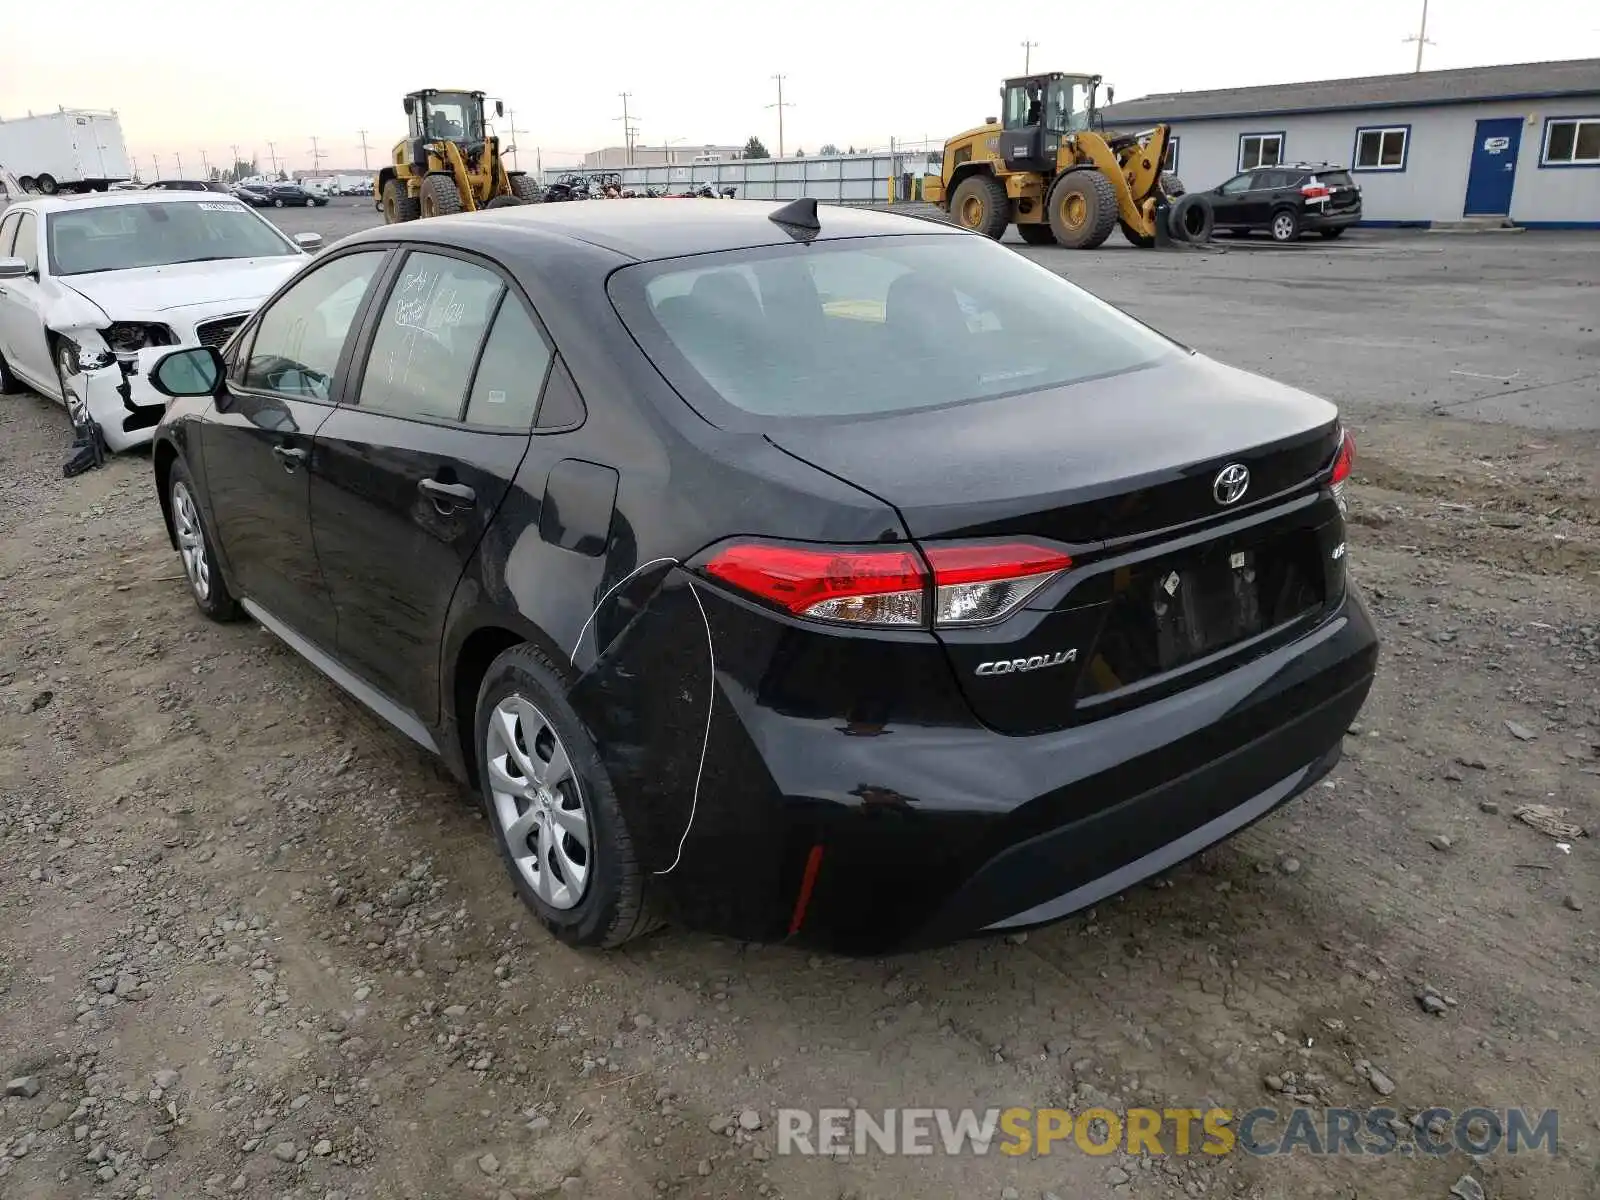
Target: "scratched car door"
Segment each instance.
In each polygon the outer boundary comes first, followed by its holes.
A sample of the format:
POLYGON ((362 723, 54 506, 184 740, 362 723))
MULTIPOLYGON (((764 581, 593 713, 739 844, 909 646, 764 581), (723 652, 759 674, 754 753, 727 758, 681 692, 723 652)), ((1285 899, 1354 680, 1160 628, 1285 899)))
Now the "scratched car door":
POLYGON ((337 613, 339 660, 412 715, 430 724, 438 707, 438 642, 454 589, 502 501, 527 449, 532 419, 552 355, 520 293, 496 263, 432 246, 412 251, 399 266, 387 298, 363 334, 342 404, 319 432, 311 490, 313 536, 337 613))

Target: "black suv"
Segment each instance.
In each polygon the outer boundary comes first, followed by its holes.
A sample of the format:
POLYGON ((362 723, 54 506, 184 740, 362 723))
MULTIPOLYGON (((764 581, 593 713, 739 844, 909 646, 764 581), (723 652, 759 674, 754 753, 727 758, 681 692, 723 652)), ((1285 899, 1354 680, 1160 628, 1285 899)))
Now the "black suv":
POLYGON ((1315 231, 1325 238, 1336 238, 1361 219, 1361 192, 1346 168, 1326 163, 1277 165, 1241 172, 1209 193, 1216 229, 1242 235, 1255 231, 1269 231, 1276 242, 1293 242, 1304 232, 1315 231))

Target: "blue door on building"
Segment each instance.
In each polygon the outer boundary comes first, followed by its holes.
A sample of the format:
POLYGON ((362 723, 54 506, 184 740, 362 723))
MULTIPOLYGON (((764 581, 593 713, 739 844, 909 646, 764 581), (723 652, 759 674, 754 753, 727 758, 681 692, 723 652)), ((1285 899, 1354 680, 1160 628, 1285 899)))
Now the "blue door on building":
POLYGON ((1464 216, 1509 216, 1522 126, 1522 117, 1478 120, 1470 164, 1464 211, 1464 216))

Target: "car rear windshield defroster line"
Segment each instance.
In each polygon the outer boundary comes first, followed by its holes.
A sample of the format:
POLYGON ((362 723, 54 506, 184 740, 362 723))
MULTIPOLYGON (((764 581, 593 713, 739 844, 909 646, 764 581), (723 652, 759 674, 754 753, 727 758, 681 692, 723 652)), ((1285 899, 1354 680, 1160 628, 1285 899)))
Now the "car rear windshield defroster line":
POLYGON ((788 244, 640 264, 618 270, 608 283, 613 304, 632 334, 671 385, 708 421, 727 428, 905 412, 1050 388, 1134 370, 1179 351, 1173 343, 1034 262, 982 238, 923 235, 788 244))

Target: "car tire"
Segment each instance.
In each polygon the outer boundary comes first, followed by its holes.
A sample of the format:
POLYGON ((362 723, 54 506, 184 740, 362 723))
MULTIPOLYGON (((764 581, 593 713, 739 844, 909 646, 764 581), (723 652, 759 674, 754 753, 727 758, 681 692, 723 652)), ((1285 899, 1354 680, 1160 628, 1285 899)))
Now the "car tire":
POLYGON ((462 212, 464 207, 462 199, 453 177, 440 173, 430 173, 423 178, 421 192, 421 210, 423 218, 452 215, 462 212))
POLYGON ((1055 235, 1046 222, 1031 224, 1019 224, 1017 228, 1019 236, 1026 244, 1035 246, 1056 245, 1055 235))
POLYGON ((1214 211, 1208 198, 1202 193, 1188 193, 1183 196, 1170 208, 1168 216, 1168 230, 1173 241, 1197 244, 1208 242, 1214 231, 1214 211))
POLYGON ((179 458, 172 463, 166 485, 174 539, 177 543, 186 581, 199 612, 219 624, 239 620, 241 611, 224 578, 198 502, 195 484, 183 460, 179 458))
POLYGON ((1049 223, 1058 243, 1070 249, 1092 249, 1101 246, 1118 223, 1119 213, 1116 192, 1111 182, 1097 170, 1076 170, 1061 176, 1051 188, 1046 202, 1049 223))
POLYGON ((647 875, 641 865, 615 791, 592 740, 567 700, 568 680, 540 649, 523 643, 504 652, 491 663, 479 689, 473 721, 481 800, 499 849, 518 896, 556 938, 574 947, 613 948, 642 935, 661 924, 651 908, 647 875))
POLYGON ((272 202, 273 206, 277 208, 283 208, 285 205, 285 201, 281 198, 274 198, 272 202))
POLYGON ((7 395, 21 392, 25 390, 21 382, 14 374, 5 360, 4 353, 0 351, 0 395, 7 395))
POLYGON ((58 183, 51 174, 45 173, 37 177, 36 182, 39 191, 45 195, 56 195, 59 189, 58 183))
POLYGON ((991 175, 979 174, 964 179, 953 191, 950 211, 957 224, 995 240, 1001 237, 1010 221, 1010 204, 1004 185, 991 175))
POLYGON ((1296 242, 1300 233, 1299 217, 1290 209, 1281 209, 1272 214, 1269 229, 1274 241, 1281 243, 1296 242))
POLYGON ((1345 227, 1328 228, 1319 231, 1322 238, 1326 240, 1331 240, 1339 238, 1345 231, 1345 227))

